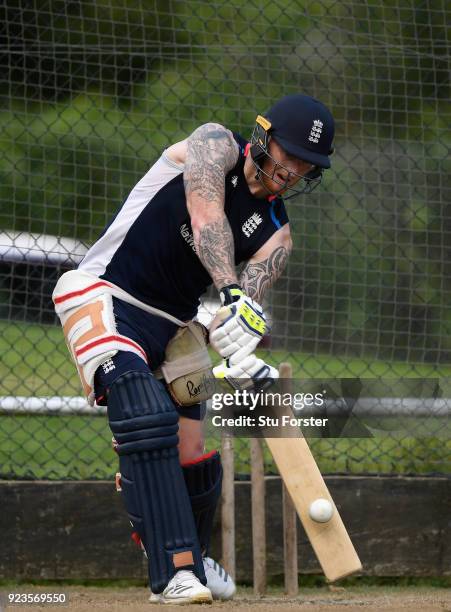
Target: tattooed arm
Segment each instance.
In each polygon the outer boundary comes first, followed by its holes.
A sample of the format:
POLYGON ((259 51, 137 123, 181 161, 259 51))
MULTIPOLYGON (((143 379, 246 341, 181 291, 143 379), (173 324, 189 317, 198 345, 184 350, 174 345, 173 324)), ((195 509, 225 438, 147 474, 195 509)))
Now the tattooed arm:
POLYGON ((232 232, 224 211, 225 183, 225 176, 236 164, 238 157, 238 147, 231 132, 219 124, 208 123, 196 129, 187 140, 186 157, 184 171, 184 180, 187 205, 190 216, 196 253, 211 277, 218 290, 227 285, 237 283, 237 278, 234 263, 234 244, 232 232))
POLYGON ((279 277, 285 268, 290 253, 292 248, 292 243, 288 224, 286 224, 273 235, 254 255, 247 263, 240 276, 239 283, 247 295, 261 304, 266 291, 279 277))

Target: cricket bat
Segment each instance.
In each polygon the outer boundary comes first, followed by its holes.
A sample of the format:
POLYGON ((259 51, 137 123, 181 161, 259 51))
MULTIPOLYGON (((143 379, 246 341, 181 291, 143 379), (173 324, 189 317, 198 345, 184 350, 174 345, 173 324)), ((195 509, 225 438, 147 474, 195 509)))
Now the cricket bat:
MULTIPOLYGON (((361 570, 362 565, 309 447, 300 430, 294 429, 290 432, 293 437, 275 438, 265 437, 266 442, 308 537, 319 562, 327 579, 332 582, 361 570), (331 503, 333 510, 332 517, 326 522, 317 522, 310 518, 309 511, 311 503, 318 499, 326 499, 331 503)), ((279 376, 283 379, 291 379, 291 367, 287 364, 281 364, 279 376)), ((219 309, 214 323, 218 324, 229 315, 230 311, 226 306, 219 309)), ((285 414, 292 416, 291 410, 284 406, 277 406, 277 413, 279 417, 285 414)))
MULTIPOLYGON (((327 579, 332 582, 361 570, 362 566, 358 556, 314 458, 306 441, 299 430, 293 430, 293 437, 285 438, 265 438, 283 481, 289 493, 299 517, 319 562, 327 579), (310 517, 309 512, 311 503, 320 498, 328 500, 331 504, 333 509, 332 517, 326 522, 316 522, 310 517)), ((291 377, 291 367, 287 364, 281 364, 280 375, 283 379, 291 377)), ((276 412, 290 414, 289 408, 281 407, 276 412)))
POLYGON ((362 565, 317 465, 304 438, 264 438, 277 466, 281 477, 290 495, 296 510, 320 564, 327 579, 332 582, 361 570, 362 565), (316 522, 310 518, 309 513, 310 504, 318 498, 324 498, 331 502, 333 509, 332 517, 328 522, 322 523, 316 522))

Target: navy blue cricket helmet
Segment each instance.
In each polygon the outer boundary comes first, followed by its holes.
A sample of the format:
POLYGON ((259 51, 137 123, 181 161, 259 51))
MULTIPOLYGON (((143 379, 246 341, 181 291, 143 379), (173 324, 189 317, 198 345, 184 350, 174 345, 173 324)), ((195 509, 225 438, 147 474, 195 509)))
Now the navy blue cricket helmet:
POLYGON ((302 193, 310 193, 321 181, 323 170, 331 167, 329 156, 333 153, 333 141, 335 128, 333 116, 329 110, 324 104, 312 97, 302 94, 293 94, 285 97, 276 102, 264 116, 258 115, 251 140, 251 156, 257 171, 257 177, 264 175, 273 180, 275 175, 269 175, 263 171, 262 165, 266 157, 273 159, 267 150, 271 137, 289 154, 314 166, 310 172, 302 177, 302 187, 280 189, 281 193, 287 191, 292 193, 288 197, 302 193))

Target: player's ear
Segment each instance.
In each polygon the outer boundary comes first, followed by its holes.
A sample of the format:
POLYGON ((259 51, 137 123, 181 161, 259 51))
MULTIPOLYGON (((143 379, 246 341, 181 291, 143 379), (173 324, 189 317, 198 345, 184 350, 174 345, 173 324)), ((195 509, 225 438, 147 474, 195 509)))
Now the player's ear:
POLYGON ((306 174, 305 177, 306 178, 310 180, 313 180, 318 178, 322 176, 323 168, 318 167, 320 166, 316 166, 306 174))

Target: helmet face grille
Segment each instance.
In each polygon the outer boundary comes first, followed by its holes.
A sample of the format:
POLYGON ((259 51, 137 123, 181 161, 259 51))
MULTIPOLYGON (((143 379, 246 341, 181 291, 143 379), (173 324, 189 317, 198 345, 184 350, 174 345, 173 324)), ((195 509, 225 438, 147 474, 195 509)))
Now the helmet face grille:
POLYGON ((257 172, 256 177, 262 185, 268 192, 269 195, 281 196, 285 200, 289 199, 297 195, 311 193, 321 183, 322 177, 322 169, 316 166, 307 173, 303 175, 293 172, 278 161, 269 153, 269 143, 271 138, 269 131, 265 130, 258 121, 254 127, 251 138, 250 156, 257 172), (281 187, 276 191, 270 191, 265 184, 261 177, 266 177, 281 187), (272 172, 270 173, 265 171, 262 166, 266 159, 272 160, 273 164, 272 172), (276 174, 281 168, 286 174, 285 182, 280 181, 276 174), (296 179, 296 183, 291 186, 292 179, 296 179))

